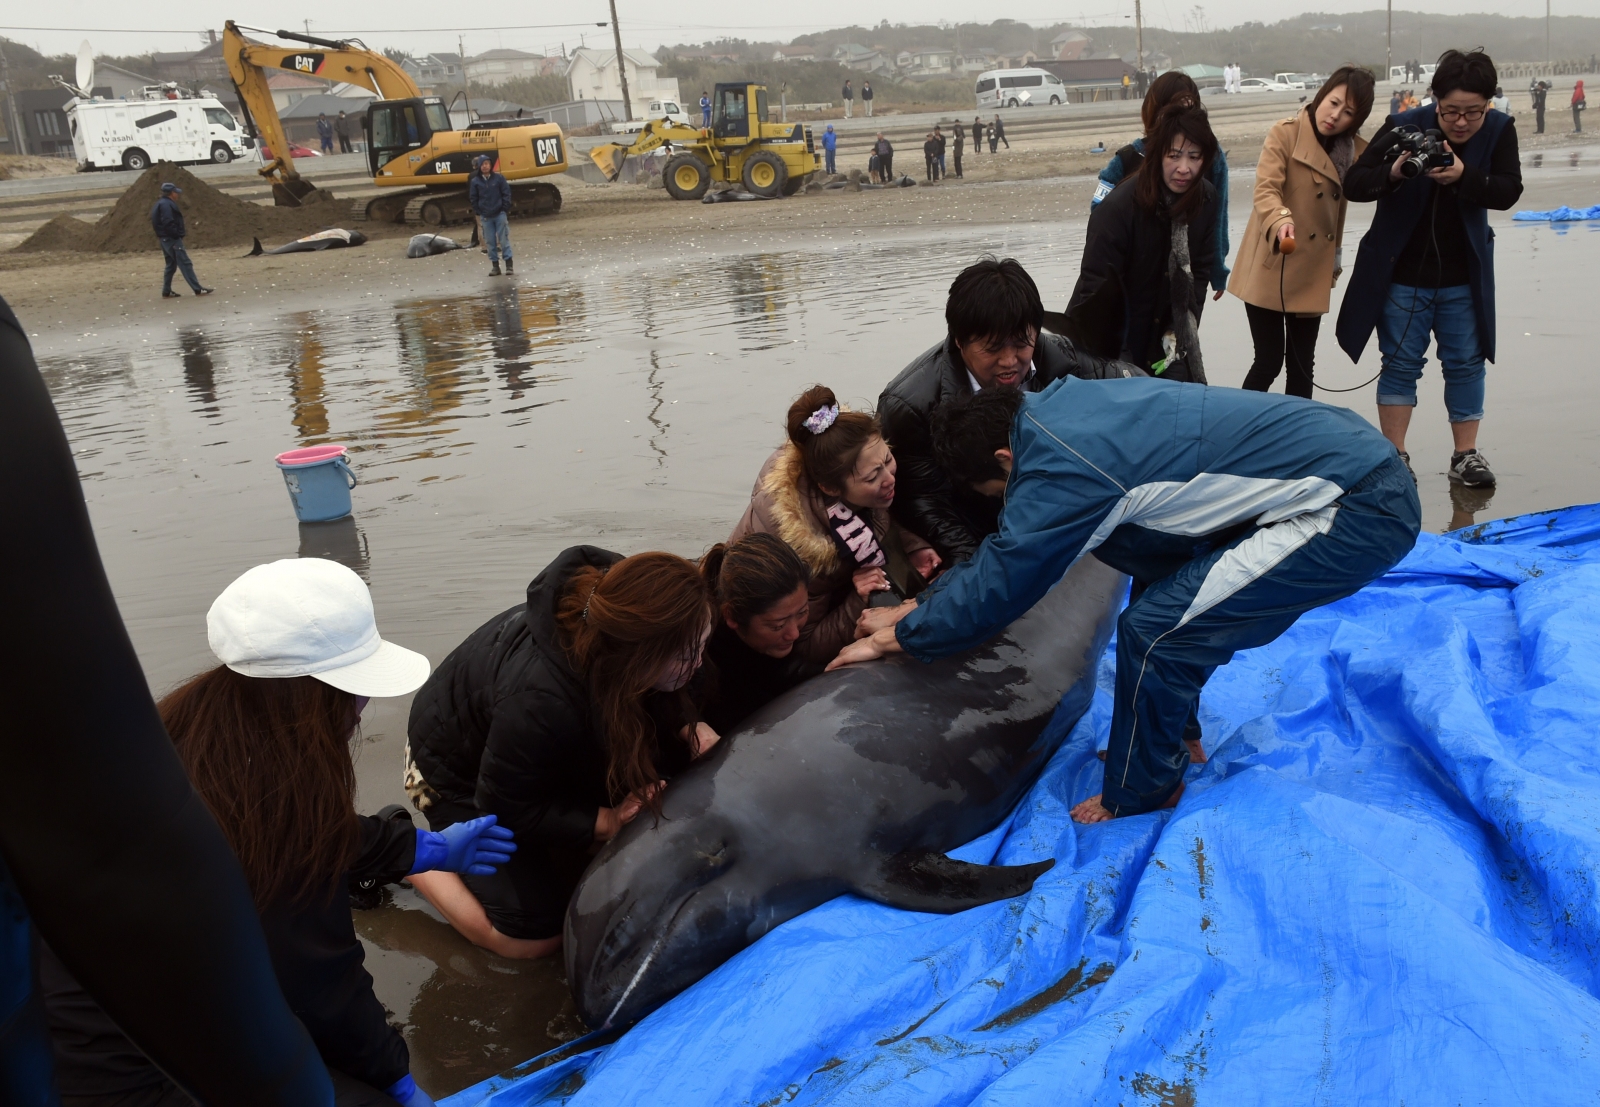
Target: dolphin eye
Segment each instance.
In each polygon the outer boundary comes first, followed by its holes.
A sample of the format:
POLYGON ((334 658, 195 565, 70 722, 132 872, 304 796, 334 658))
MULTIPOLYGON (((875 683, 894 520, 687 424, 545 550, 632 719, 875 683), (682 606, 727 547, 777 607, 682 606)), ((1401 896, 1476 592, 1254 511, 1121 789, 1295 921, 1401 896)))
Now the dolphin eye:
POLYGON ((697 851, 697 856, 705 860, 709 868, 718 868, 726 864, 728 857, 728 851, 726 843, 722 843, 713 851, 697 851))

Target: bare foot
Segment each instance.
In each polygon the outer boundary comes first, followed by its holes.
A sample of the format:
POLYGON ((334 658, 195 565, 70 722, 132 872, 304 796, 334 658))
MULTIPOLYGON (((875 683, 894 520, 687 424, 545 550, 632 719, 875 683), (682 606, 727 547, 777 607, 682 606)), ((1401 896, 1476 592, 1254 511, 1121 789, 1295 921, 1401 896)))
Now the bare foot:
POLYGON ((1203 764, 1207 762, 1207 757, 1199 740, 1193 740, 1185 739, 1184 743, 1190 753, 1191 761, 1195 764, 1203 764))
POLYGON ((1072 808, 1070 817, 1076 822, 1082 824, 1091 824, 1110 820, 1114 817, 1113 813, 1101 804, 1102 796, 1098 794, 1088 798, 1072 808))

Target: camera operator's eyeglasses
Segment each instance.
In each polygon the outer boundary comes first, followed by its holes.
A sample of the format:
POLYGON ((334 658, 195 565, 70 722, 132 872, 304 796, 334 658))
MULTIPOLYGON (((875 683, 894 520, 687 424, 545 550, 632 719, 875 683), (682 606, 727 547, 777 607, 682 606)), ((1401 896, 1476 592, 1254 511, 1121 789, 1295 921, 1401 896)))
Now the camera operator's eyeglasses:
POLYGON ((1480 108, 1461 110, 1450 108, 1445 108, 1438 112, 1439 118, 1447 122, 1454 122, 1464 119, 1470 122, 1475 122, 1483 118, 1486 113, 1486 109, 1480 108))

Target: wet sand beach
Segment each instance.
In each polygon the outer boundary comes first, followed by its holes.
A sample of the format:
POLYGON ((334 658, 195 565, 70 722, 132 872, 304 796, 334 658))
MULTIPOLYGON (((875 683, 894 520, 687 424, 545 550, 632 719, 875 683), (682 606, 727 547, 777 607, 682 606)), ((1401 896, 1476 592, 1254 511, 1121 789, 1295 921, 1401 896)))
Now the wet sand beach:
MULTIPOLYGON (((297 554, 338 558, 370 581, 384 634, 439 661, 472 629, 521 598, 528 582, 562 547, 587 542, 628 553, 657 547, 695 557, 736 521, 793 395, 818 380, 863 407, 901 367, 941 337, 944 291, 957 270, 984 252, 1017 256, 1037 279, 1049 308, 1063 307, 1075 280, 1092 180, 1049 176, 758 204, 682 205, 636 190, 607 193, 552 220, 516 224, 517 278, 490 278, 477 251, 407 261, 399 233, 354 250, 243 260, 237 250, 196 251, 198 272, 220 292, 210 299, 157 300, 158 255, 0 262, 0 289, 24 322, 71 439, 104 559, 151 684, 159 692, 210 663, 203 616, 215 595, 247 566, 297 554), (272 455, 287 449, 332 442, 349 445, 359 478, 352 519, 297 526, 272 455)), ((1445 476, 1450 447, 1436 363, 1426 369, 1411 438, 1428 530, 1600 498, 1590 355, 1600 224, 1518 224, 1495 212, 1499 337, 1480 442, 1501 481, 1494 493, 1453 491, 1445 476)), ((357 917, 379 993, 410 1040, 418 1080, 443 1095, 550 1048, 578 1032, 558 962, 512 963, 471 948, 406 889, 357 917)), ((362 811, 401 801, 400 763, 408 701, 376 701, 368 708, 357 767, 362 811)), ((1600 200, 1596 147, 1550 144, 1536 169, 1525 153, 1525 210, 1600 200)), ((1213 385, 1238 387, 1252 353, 1240 302, 1208 303, 1201 336, 1213 385)), ((1359 386, 1378 372, 1375 341, 1357 365, 1336 348, 1330 315, 1319 338, 1317 382, 1334 389, 1359 386)), ((1253 173, 1238 167, 1231 184, 1234 235, 1245 227, 1253 173)), ((1374 417, 1372 387, 1319 397, 1374 417)), ((1373 209, 1351 206, 1346 267, 1373 209)))

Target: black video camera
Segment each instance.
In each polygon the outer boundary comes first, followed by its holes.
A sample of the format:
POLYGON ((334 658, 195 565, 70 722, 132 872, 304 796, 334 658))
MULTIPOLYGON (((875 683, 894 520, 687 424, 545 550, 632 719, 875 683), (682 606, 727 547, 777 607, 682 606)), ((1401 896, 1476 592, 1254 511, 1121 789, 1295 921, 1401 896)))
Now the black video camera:
POLYGON ((1446 148, 1443 133, 1436 129, 1421 130, 1413 126, 1395 128, 1396 141, 1389 154, 1391 160, 1400 159, 1400 175, 1407 179, 1414 178, 1436 168, 1448 167, 1454 164, 1453 154, 1446 148))

